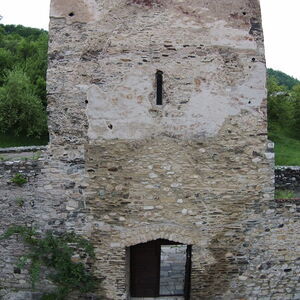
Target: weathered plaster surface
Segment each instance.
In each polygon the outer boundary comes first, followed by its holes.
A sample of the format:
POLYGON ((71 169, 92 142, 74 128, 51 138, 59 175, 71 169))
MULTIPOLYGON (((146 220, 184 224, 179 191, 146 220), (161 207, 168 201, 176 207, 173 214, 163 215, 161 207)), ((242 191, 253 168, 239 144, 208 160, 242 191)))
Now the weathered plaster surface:
POLYGON ((84 23, 94 21, 97 19, 97 3, 93 0, 85 1, 87 0, 66 0, 64 1, 58 0, 51 1, 50 13, 50 17, 57 18, 65 18, 68 25, 77 22, 82 22, 84 23))
MULTIPOLYGON (((164 7, 145 11, 139 6, 127 8, 128 16, 123 13, 123 20, 116 29, 105 26, 110 32, 107 43, 98 62, 102 75, 102 83, 89 87, 87 97, 88 101, 87 114, 89 121, 88 137, 93 141, 112 138, 133 139, 159 135, 165 132, 171 135, 191 137, 216 135, 227 117, 239 114, 244 109, 257 112, 265 96, 265 67, 262 49, 253 36, 249 34, 249 25, 242 28, 217 15, 221 11, 212 11, 202 3, 186 5, 185 10, 173 3, 165 2, 164 7), (155 70, 164 71, 164 105, 161 109, 155 105, 155 70), (113 74, 113 80, 108 80, 109 74, 113 74), (134 19, 127 19, 132 14, 136 15, 134 19)), ((117 7, 112 7, 118 12, 117 7)))
MULTIPOLYGON (((296 259, 300 255, 296 244, 298 203, 280 203, 273 200, 274 185, 273 160, 274 156, 267 138, 264 47, 260 19, 259 3, 255 0, 229 0, 217 1, 195 0, 95 0, 66 1, 52 0, 50 30, 48 75, 47 79, 50 145, 32 180, 22 188, 8 184, 11 175, 9 164, 0 180, 2 206, 10 213, 0 221, 2 231, 12 220, 15 198, 22 194, 26 195, 26 209, 19 209, 15 222, 33 224, 43 232, 49 228, 58 231, 73 230, 89 238, 96 247, 96 258, 93 264, 93 272, 100 278, 105 277, 95 296, 100 299, 124 300, 129 298, 129 279, 128 246, 160 238, 193 245, 191 299, 298 299, 300 291, 298 279, 299 269, 296 259), (155 73, 161 69, 164 77, 163 106, 156 105, 156 90, 155 73), (29 206, 32 199, 37 204, 33 207, 29 206)), ((22 250, 14 239, 11 246, 0 244, 6 256, 0 262, 3 269, 3 287, 28 288, 26 273, 13 274, 16 257, 8 250, 15 247, 22 250)), ((15 163, 17 170, 24 167, 21 163, 15 163)))

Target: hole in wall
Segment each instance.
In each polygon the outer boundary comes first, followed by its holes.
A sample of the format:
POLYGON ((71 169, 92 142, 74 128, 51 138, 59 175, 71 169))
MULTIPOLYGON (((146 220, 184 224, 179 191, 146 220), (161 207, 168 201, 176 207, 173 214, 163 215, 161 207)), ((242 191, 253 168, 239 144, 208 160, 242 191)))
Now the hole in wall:
POLYGON ((85 103, 88 104, 88 100, 85 100, 85 103))
POLYGON ((108 124, 108 127, 111 131, 113 129, 113 125, 112 124, 108 124))
POLYGON ((253 102, 249 101, 248 100, 248 104, 251 104, 253 102))
POLYGON ((73 17, 75 15, 74 12, 70 12, 69 15, 71 17, 73 17))
POLYGON ((156 75, 156 89, 157 87, 156 96, 156 105, 162 105, 163 103, 163 98, 162 100, 163 94, 163 72, 159 70, 157 70, 156 75))
POLYGON ((241 13, 244 15, 248 14, 244 11, 244 12, 241 13))
POLYGON ((252 61, 253 62, 257 61, 256 60, 253 56, 252 61))
POLYGON ((21 269, 17 267, 14 267, 14 272, 13 270, 14 274, 21 274, 21 269))

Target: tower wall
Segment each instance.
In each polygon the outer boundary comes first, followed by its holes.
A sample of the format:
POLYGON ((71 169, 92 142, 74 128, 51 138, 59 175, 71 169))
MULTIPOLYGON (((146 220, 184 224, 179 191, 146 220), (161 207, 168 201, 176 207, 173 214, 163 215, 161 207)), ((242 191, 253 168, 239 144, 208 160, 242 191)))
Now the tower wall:
POLYGON ((161 238, 192 245, 193 249, 191 284, 191 299, 220 296, 240 270, 225 258, 245 241, 243 223, 258 202, 261 208, 273 197, 272 154, 268 153, 266 113, 265 66, 263 39, 258 1, 142 1, 65 1, 53 0, 51 7, 50 40, 48 79, 51 146, 60 149, 71 148, 84 156, 87 187, 85 191, 86 204, 92 221, 91 238, 97 249, 95 271, 100 277, 105 274, 103 286, 109 299, 126 299, 129 295, 128 279, 129 271, 126 265, 126 247, 161 238), (162 105, 157 105, 157 70, 163 75, 162 105))
MULTIPOLYGON (((22 188, 9 184, 12 175, 9 162, 0 163, 4 176, 0 177, 2 214, 8 206, 12 212, 16 203, 15 197, 26 194, 25 209, 18 207, 18 215, 0 218, 1 233, 10 222, 23 225, 24 220, 40 230, 75 231, 91 240, 97 250, 92 272, 104 279, 94 296, 103 299, 119 300, 130 299, 130 246, 161 239, 192 246, 191 299, 269 299, 299 298, 298 267, 295 263, 300 254, 297 245, 297 211, 299 203, 295 201, 283 202, 273 200, 273 145, 267 138, 265 63, 259 4, 256 0, 215 1, 193 0, 52 0, 49 39, 49 63, 47 79, 50 143, 33 176, 22 188), (158 105, 158 88, 157 71, 162 75, 162 105, 158 105)), ((16 255, 9 249, 21 249, 18 240, 12 239, 9 244, 0 242, 0 249, 6 256, 0 260, 1 287, 28 290, 27 273, 13 274, 16 255)), ((14 168, 23 170, 23 163, 16 162, 14 168)), ((46 280, 38 289, 48 288, 46 280)))

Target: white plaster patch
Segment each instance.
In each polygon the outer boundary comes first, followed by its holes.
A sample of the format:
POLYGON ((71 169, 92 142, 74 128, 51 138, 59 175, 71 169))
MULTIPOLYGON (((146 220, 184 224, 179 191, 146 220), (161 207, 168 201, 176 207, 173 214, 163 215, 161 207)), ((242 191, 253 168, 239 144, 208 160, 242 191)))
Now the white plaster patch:
MULTIPOLYGON (((95 85, 91 86, 87 92, 88 103, 87 108, 87 115, 89 124, 88 135, 91 144, 104 139, 142 139, 167 134, 171 136, 182 136, 186 138, 209 137, 215 136, 227 118, 238 114, 243 110, 247 110, 254 114, 261 113, 259 108, 266 95, 264 83, 265 79, 265 67, 263 63, 258 61, 252 62, 251 57, 258 54, 257 44, 245 29, 232 28, 223 20, 210 19, 203 26, 195 20, 194 15, 180 17, 175 13, 165 20, 160 32, 154 31, 150 28, 151 39, 162 48, 154 53, 144 32, 123 32, 111 35, 109 53, 99 63, 104 73, 115 74, 108 78, 101 88, 95 85), (211 47, 217 47, 226 52, 226 48, 231 47, 233 52, 239 54, 236 74, 225 66, 222 58, 218 51, 208 48, 204 51, 201 47, 195 47, 196 43, 211 47), (164 85, 163 106, 155 106, 155 73, 158 69, 164 71, 164 85), (147 59, 135 54, 136 49, 145 48, 144 52, 147 59), (162 37, 166 32, 173 37, 167 44, 162 37), (205 32, 205 36, 211 36, 207 42, 201 34, 205 32), (195 40, 192 53, 190 40, 195 40), (122 52, 126 44, 127 53, 122 52), (167 58, 160 55, 167 52, 167 58), (152 59, 159 56, 158 62, 152 59), (165 46, 171 44, 173 48, 165 46), (185 30, 185 24, 189 30, 185 30), (189 39, 185 38, 188 33, 189 39)), ((199 8, 199 14, 205 16, 206 13, 199 8)))
POLYGON ((97 20, 98 7, 95 0, 70 0, 66 1, 58 0, 52 0, 50 7, 50 17, 61 18, 66 18, 67 24, 70 24, 74 22, 89 22, 97 20))
POLYGON ((253 69, 249 76, 244 80, 243 84, 237 86, 233 88, 233 92, 234 96, 242 102, 244 106, 243 109, 248 109, 251 107, 256 107, 261 105, 262 100, 266 98, 266 89, 264 83, 266 79, 266 65, 260 62, 257 62, 252 64, 253 69))
POLYGON ((254 38, 250 36, 248 31, 240 29, 233 28, 228 26, 227 25, 226 21, 222 20, 217 21, 209 24, 205 24, 210 28, 209 30, 209 37, 210 35, 212 45, 223 46, 231 47, 237 49, 247 49, 247 50, 251 49, 257 51, 257 45, 254 38))
POLYGON ((89 88, 87 96, 89 102, 87 112, 89 123, 88 135, 90 139, 95 140, 103 138, 106 139, 118 138, 123 139, 132 139, 141 138, 150 134, 155 130, 157 126, 154 121, 149 112, 151 105, 147 98, 148 93, 153 90, 151 79, 140 71, 133 71, 125 77, 121 85, 115 86, 114 90, 107 92, 100 91, 102 90, 94 85, 89 88))
POLYGON ((165 118, 163 121, 166 130, 172 133, 180 132, 180 133, 188 135, 192 134, 198 136, 211 136, 217 133, 226 118, 230 115, 238 114, 240 110, 240 107, 234 106, 227 95, 214 95, 208 86, 201 92, 193 92, 190 99, 185 108, 184 116, 180 118, 165 118))

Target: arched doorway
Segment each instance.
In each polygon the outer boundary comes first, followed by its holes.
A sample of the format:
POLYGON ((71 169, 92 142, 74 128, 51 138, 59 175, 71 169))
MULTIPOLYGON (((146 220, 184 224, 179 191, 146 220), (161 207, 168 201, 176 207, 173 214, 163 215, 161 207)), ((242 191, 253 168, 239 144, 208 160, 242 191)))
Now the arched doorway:
POLYGON ((185 300, 189 299, 190 289, 191 257, 191 245, 186 245, 162 239, 139 244, 129 248, 130 254, 130 294, 132 298, 160 297, 167 296, 171 297, 173 296, 180 297, 185 300))

